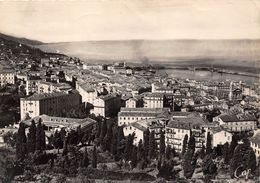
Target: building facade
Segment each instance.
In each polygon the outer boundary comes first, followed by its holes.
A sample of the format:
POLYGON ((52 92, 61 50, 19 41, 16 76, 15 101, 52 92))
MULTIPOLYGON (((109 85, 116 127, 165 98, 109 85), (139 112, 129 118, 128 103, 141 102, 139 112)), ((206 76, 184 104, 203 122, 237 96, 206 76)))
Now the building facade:
POLYGON ((15 74, 13 72, 5 71, 1 71, 0 74, 0 86, 3 86, 7 84, 14 84, 15 82, 15 74))
POLYGON ((20 99, 20 112, 21 118, 22 120, 26 118, 32 118, 43 114, 50 115, 60 116, 68 112, 73 108, 75 107, 79 107, 81 104, 81 96, 76 92, 71 92, 68 94, 61 92, 62 93, 40 94, 35 94, 31 96, 23 98, 20 99))

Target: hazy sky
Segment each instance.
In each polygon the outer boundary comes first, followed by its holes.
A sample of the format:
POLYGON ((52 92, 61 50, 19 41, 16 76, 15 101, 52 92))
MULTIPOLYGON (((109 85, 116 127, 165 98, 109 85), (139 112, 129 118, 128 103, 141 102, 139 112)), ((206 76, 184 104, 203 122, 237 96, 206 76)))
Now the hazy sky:
POLYGON ((6 1, 0 2, 0 32, 13 35, 39 40, 45 42, 75 41, 90 40, 139 39, 235 39, 250 38, 248 39, 260 38, 260 0, 148 0, 95 0, 75 1, 29 1, 17 2, 6 1))

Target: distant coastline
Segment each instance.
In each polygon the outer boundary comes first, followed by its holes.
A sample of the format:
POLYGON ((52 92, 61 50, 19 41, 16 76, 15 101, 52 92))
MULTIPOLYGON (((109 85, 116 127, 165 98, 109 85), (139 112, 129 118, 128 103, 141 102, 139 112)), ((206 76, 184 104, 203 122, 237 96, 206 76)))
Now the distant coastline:
MULTIPOLYGON (((206 71, 218 73, 237 75, 251 77, 260 78, 260 74, 253 73, 249 73, 245 72, 237 71, 225 69, 214 68, 214 69, 209 68, 205 67, 199 67, 194 70, 195 71, 206 71)), ((165 67, 160 69, 164 70, 186 70, 193 71, 191 67, 165 67)))

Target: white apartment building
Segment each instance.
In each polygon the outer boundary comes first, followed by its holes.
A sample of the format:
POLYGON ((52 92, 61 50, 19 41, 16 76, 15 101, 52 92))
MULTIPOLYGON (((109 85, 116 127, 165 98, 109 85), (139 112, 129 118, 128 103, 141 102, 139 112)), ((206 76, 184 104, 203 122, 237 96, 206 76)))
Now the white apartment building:
POLYGON ((3 86, 7 84, 14 84, 15 82, 15 76, 14 72, 8 71, 1 71, 0 74, 0 86, 3 86))
POLYGON ((147 93, 144 97, 144 107, 147 108, 163 108, 163 105, 164 95, 160 93, 147 93))
POLYGON ((89 105, 94 105, 94 102, 97 97, 98 97, 98 92, 92 87, 87 83, 83 84, 81 84, 77 83, 76 85, 76 89, 82 97, 82 102, 85 103, 85 107, 87 107, 89 105))
POLYGON ((242 114, 233 115, 235 114, 222 114, 214 118, 213 121, 217 121, 218 122, 220 126, 222 126, 228 130, 228 131, 233 132, 251 131, 256 129, 257 127, 257 119, 253 116, 254 115, 241 113, 242 114))
POLYGON ((192 116, 194 117, 179 118, 175 118, 170 121, 166 127, 166 131, 165 136, 166 140, 166 144, 176 149, 176 151, 181 152, 182 150, 184 137, 187 135, 189 139, 191 131, 195 138, 196 142, 196 150, 202 149, 202 145, 206 146, 206 138, 208 130, 208 123, 203 118, 196 116, 192 116))
POLYGON ((72 92, 68 94, 62 92, 60 93, 54 93, 46 94, 48 93, 42 94, 35 94, 31 96, 23 98, 20 99, 20 110, 21 120, 22 120, 28 117, 32 118, 43 114, 50 115, 60 116, 64 113, 68 112, 74 107, 78 107, 81 103, 81 97, 78 93, 74 92, 72 92))
POLYGON ((108 95, 101 96, 97 97, 96 98, 94 101, 94 108, 91 112, 97 116, 110 117, 117 115, 118 111, 119 112, 121 104, 121 100, 120 97, 113 95, 108 94, 108 95))
POLYGON ((124 136, 129 136, 127 135, 135 133, 134 144, 134 145, 138 145, 138 144, 140 140, 144 141, 144 135, 147 130, 151 131, 150 132, 154 131, 155 137, 155 139, 158 145, 159 145, 160 137, 162 131, 164 131, 165 123, 165 119, 163 118, 151 118, 153 119, 142 120, 136 121, 138 122, 131 123, 123 128, 124 136))
POLYGON ((254 136, 250 138, 250 145, 253 149, 257 158, 257 160, 260 155, 260 130, 256 130, 254 133, 254 136))
POLYGON ((118 126, 127 125, 128 125, 135 122, 139 120, 145 120, 155 118, 159 116, 164 117, 162 116, 168 115, 169 109, 167 108, 152 108, 154 109, 146 108, 121 108, 120 112, 118 114, 118 126))
POLYGON ((217 147, 219 145, 224 145, 227 141, 230 144, 232 140, 232 133, 229 132, 220 127, 215 127, 217 128, 213 128, 209 130, 212 136, 212 145, 213 147, 217 147))

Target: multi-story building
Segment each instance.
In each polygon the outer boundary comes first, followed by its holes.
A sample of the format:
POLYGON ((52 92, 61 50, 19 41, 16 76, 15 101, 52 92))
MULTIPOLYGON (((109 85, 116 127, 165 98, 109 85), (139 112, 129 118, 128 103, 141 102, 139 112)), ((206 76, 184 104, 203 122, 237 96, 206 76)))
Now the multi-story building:
POLYGON ((54 93, 46 94, 48 93, 40 94, 35 94, 31 96, 23 98, 20 99, 20 112, 21 118, 22 120, 28 117, 32 118, 43 114, 50 115, 60 116, 64 113, 68 112, 72 109, 70 108, 78 107, 81 103, 81 97, 77 92, 73 91, 67 94, 62 92, 58 93, 54 93))
POLYGON ((254 134, 254 136, 249 139, 250 141, 250 145, 253 149, 257 158, 257 160, 260 155, 260 131, 258 130, 256 130, 254 134))
POLYGON ((94 104, 95 99, 98 97, 98 92, 92 87, 87 83, 85 84, 78 84, 77 82, 76 87, 76 88, 79 93, 82 97, 82 101, 85 105, 85 107, 91 106, 95 105, 94 104))
POLYGON ((28 95, 33 94, 38 92, 38 82, 41 80, 39 79, 28 79, 26 82, 26 95, 28 95))
POLYGON ((69 84, 65 83, 57 83, 42 81, 38 81, 37 84, 38 91, 37 92, 38 94, 47 93, 61 92, 65 92, 67 93, 72 90, 72 88, 69 84))
POLYGON ((107 94, 109 95, 105 95, 97 97, 94 101, 94 108, 91 112, 97 116, 112 117, 117 115, 120 109, 121 105, 121 101, 120 97, 119 97, 115 95, 107 94))
POLYGON ((235 132, 250 131, 255 130, 257 127, 257 120, 253 115, 244 113, 240 113, 242 114, 222 114, 214 118, 213 121, 215 121, 219 123, 219 125, 227 129, 227 131, 231 132, 235 132))
POLYGON ((220 127, 217 127, 209 129, 209 131, 212 137, 212 145, 213 147, 217 147, 219 145, 224 145, 226 142, 230 144, 232 140, 232 133, 231 133, 220 127))
POLYGON ((154 131, 155 139, 158 145, 159 145, 160 137, 162 131, 164 131, 165 123, 165 119, 163 118, 155 118, 153 119, 141 120, 130 124, 126 126, 123 129, 125 137, 126 136, 128 136, 130 134, 135 134, 134 143, 134 145, 138 145, 138 144, 140 140, 144 141, 144 136, 146 131, 149 130, 150 132, 154 131))
POLYGON ((169 110, 168 108, 121 108, 121 110, 118 114, 118 126, 127 125, 128 125, 135 122, 139 120, 143 120, 152 119, 152 118, 168 116, 169 110))
POLYGON ((205 147, 206 143, 206 138, 208 130, 208 123, 202 117, 196 116, 191 117, 190 115, 190 117, 176 118, 174 118, 168 122, 168 126, 167 124, 165 129, 166 133, 165 136, 166 140, 166 144, 176 149, 176 151, 181 152, 182 150, 184 137, 187 135, 189 139, 192 132, 192 135, 194 135, 196 142, 196 150, 197 150, 201 149, 204 144, 205 147))
POLYGON ((7 71, 3 70, 5 71, 0 71, 0 86, 3 86, 7 84, 14 84, 15 82, 15 76, 14 72, 10 71, 7 71))
POLYGON ((125 107, 128 108, 132 108, 143 107, 143 100, 140 98, 134 97, 130 97, 132 98, 127 99, 125 103, 125 107))
POLYGON ((145 95, 143 99, 144 101, 144 107, 147 108, 163 108, 164 95, 160 93, 148 93, 146 94, 145 95))

